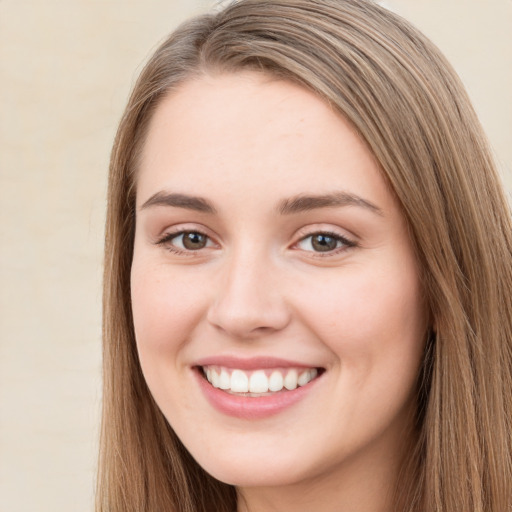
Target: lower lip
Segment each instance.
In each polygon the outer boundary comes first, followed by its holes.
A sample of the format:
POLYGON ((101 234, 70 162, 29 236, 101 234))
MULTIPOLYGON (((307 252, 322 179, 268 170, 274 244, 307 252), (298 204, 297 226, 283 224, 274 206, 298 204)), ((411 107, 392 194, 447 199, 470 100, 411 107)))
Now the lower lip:
POLYGON ((258 397, 253 397, 231 394, 222 390, 215 388, 204 378, 201 370, 195 369, 196 378, 202 391, 211 405, 220 412, 224 414, 242 419, 252 420, 266 418, 277 414, 292 406, 307 396, 315 386, 320 377, 317 377, 306 385, 299 387, 294 390, 277 392, 272 394, 258 397))

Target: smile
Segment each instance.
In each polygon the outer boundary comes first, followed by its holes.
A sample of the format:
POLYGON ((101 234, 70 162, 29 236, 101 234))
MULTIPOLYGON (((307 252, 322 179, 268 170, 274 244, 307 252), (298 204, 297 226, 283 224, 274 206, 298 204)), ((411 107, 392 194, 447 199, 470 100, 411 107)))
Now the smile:
POLYGON ((319 373, 317 368, 287 368, 261 369, 250 371, 225 367, 214 365, 209 365, 201 367, 203 374, 209 383, 215 388, 234 394, 242 394, 245 396, 262 396, 269 395, 280 392, 284 390, 292 391, 307 384, 317 377, 319 373))
POLYGON ((191 368, 202 393, 212 407, 224 415, 250 421, 268 418, 283 413, 289 408, 313 396, 324 379, 326 368, 310 366, 301 363, 273 357, 255 357, 248 359, 224 355, 208 357, 198 361, 191 368))

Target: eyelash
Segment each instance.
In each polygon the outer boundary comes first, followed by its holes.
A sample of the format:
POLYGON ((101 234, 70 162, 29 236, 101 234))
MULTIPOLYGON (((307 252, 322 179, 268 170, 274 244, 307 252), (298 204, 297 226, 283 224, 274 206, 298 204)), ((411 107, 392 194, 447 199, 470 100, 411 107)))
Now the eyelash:
MULTIPOLYGON (((346 237, 338 233, 323 230, 319 230, 308 234, 300 238, 293 246, 294 248, 309 238, 320 235, 334 239, 337 243, 341 243, 342 246, 325 252, 319 251, 304 251, 313 253, 315 257, 323 258, 336 255, 350 249, 358 246, 357 242, 346 237)), ((182 230, 165 234, 162 238, 158 239, 154 244, 165 246, 167 250, 175 254, 189 256, 198 256, 202 248, 197 250, 187 249, 183 250, 172 244, 173 240, 186 234, 198 234, 210 240, 212 238, 202 231, 197 229, 191 229, 189 230, 182 230)))
POLYGON ((175 254, 180 255, 190 256, 194 257, 199 255, 200 249, 194 250, 181 249, 172 244, 173 240, 188 233, 191 234, 197 234, 202 236, 209 240, 212 238, 202 231, 198 229, 187 229, 185 230, 181 230, 164 234, 163 237, 156 241, 156 245, 160 245, 165 247, 166 249, 175 254))
POLYGON ((324 237, 328 237, 334 239, 337 243, 341 243, 341 247, 336 247, 335 249, 323 252, 319 251, 306 251, 314 254, 314 257, 324 258, 337 255, 350 249, 358 246, 357 242, 348 238, 345 236, 335 232, 322 230, 320 230, 308 234, 300 238, 299 241, 293 245, 296 246, 310 238, 312 238, 319 235, 324 237))

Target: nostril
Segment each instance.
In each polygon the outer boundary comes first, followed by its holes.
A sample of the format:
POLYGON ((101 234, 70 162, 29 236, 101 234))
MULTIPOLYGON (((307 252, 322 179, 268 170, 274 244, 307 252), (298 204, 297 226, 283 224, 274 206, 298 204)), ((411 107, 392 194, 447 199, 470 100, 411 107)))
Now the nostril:
POLYGON ((288 323, 288 319, 284 314, 282 318, 273 317, 272 313, 268 314, 265 311, 260 314, 254 314, 254 312, 247 314, 234 311, 226 314, 217 311, 216 313, 208 315, 208 320, 215 328, 239 340, 248 340, 269 335, 284 328, 288 323))

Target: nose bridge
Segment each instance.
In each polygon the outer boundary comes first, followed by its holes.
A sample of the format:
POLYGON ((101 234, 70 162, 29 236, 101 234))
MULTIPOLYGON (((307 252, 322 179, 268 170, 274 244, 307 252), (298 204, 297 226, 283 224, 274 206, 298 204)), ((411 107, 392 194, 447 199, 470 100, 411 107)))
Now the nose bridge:
POLYGON ((289 322, 288 313, 282 289, 277 285, 277 268, 268 252, 259 248, 254 248, 253 244, 242 245, 227 257, 223 267, 220 271, 222 275, 208 314, 209 322, 234 337, 241 338, 251 337, 281 329, 289 322))

